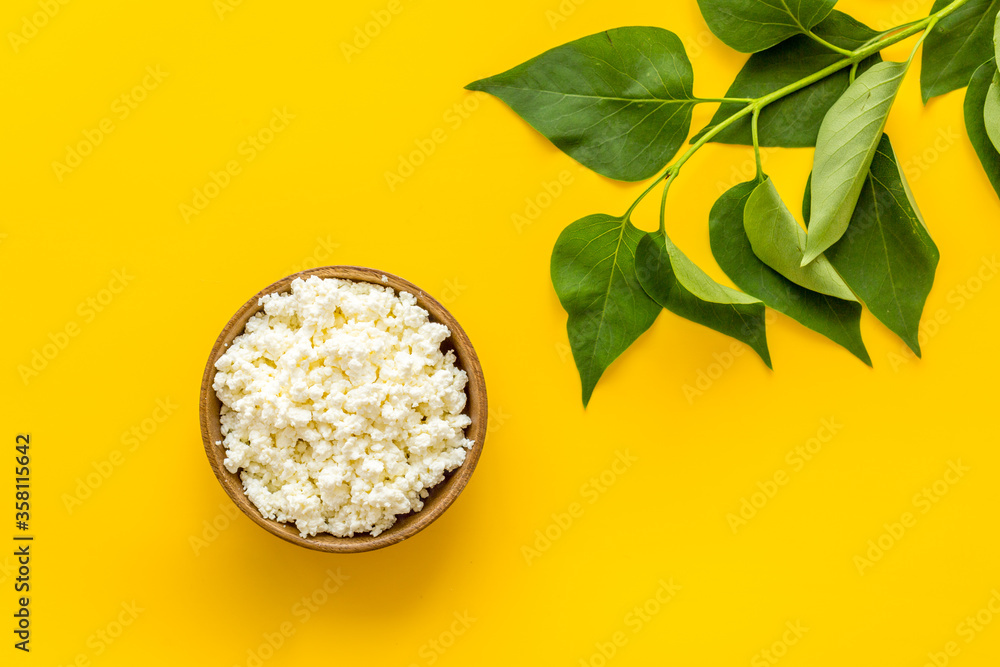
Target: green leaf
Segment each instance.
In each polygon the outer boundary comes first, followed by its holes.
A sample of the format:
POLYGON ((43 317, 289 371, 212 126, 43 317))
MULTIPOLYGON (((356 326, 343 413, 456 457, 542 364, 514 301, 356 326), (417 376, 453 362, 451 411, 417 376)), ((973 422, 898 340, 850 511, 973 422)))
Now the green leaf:
POLYGON ((655 301, 677 315, 730 336, 747 344, 771 367, 771 362, 767 345, 763 303, 757 299, 717 283, 687 258, 663 233, 651 233, 641 237, 636 252, 637 275, 642 286, 655 301))
MULTIPOLYGON (((820 126, 827 111, 847 89, 849 84, 849 70, 844 69, 766 106, 760 113, 758 124, 760 145, 771 147, 810 147, 815 145, 820 126)), ((843 59, 840 55, 805 35, 797 35, 769 49, 752 55, 741 70, 725 95, 730 98, 755 99, 794 83, 843 59)), ((877 35, 875 31, 843 13, 836 10, 814 28, 814 33, 839 47, 854 50, 877 35)), ((751 118, 747 116, 738 120, 713 137, 712 142, 746 145, 752 145, 751 118)), ((738 111, 742 105, 737 103, 723 103, 709 124, 696 135, 692 141, 697 140, 709 130, 738 111)), ((859 63, 858 73, 862 73, 882 59, 877 54, 859 63)))
POLYGON ((816 257, 814 261, 803 266, 802 259, 806 241, 806 232, 796 221, 781 199, 770 178, 765 178, 755 189, 748 199, 744 214, 744 230, 754 253, 762 262, 792 282, 813 291, 848 301, 856 301, 855 296, 823 255, 816 257))
POLYGON ((588 404, 596 384, 607 367, 652 325, 661 309, 643 290, 635 275, 635 248, 643 233, 626 220, 602 214, 588 216, 569 225, 557 239, 551 261, 551 277, 556 292, 568 316, 567 328, 570 344, 581 379, 584 407, 588 404))
POLYGON ((1000 152, 1000 72, 995 72, 984 103, 984 121, 986 130, 989 137, 995 148, 1000 152))
MULTIPOLYGON (((992 57, 994 26, 1000 7, 1000 0, 968 0, 970 1, 939 21, 928 34, 923 45, 921 76, 921 92, 925 103, 931 98, 966 86, 977 68, 992 57)), ((935 13, 950 4, 953 0, 936 0, 930 13, 935 13)))
POLYGON ((669 162, 687 138, 694 104, 693 71, 681 41, 674 33, 655 27, 624 27, 585 37, 546 52, 506 72, 468 85, 469 90, 485 91, 501 99, 555 145, 588 168, 610 178, 633 182, 653 176, 669 162))
POLYGON ((806 241, 806 249, 803 264, 811 262, 839 239, 847 228, 883 131, 891 106, 895 99, 909 63, 883 62, 875 65, 859 76, 826 115, 819 132, 814 163, 811 207, 813 218, 806 241))
POLYGON ((751 53, 761 51, 797 34, 804 34, 829 15, 837 0, 698 0, 701 13, 712 32, 730 47, 745 53, 751 53))
POLYGON ((964 109, 966 128, 971 142, 996 193, 1000 197, 1000 153, 991 141, 985 125, 984 107, 996 70, 996 62, 991 60, 978 69, 970 82, 965 98, 964 109))
POLYGON ((848 231, 841 240, 826 252, 827 258, 875 317, 895 333, 919 356, 919 322, 926 299, 933 284, 939 253, 907 195, 905 181, 888 136, 883 134, 848 231))
POLYGON ((766 265, 755 255, 744 230, 744 212, 747 201, 759 182, 754 181, 739 184, 726 192, 717 200, 710 213, 709 226, 712 252, 720 267, 739 288, 762 301, 768 306, 796 320, 805 326, 829 338, 849 351, 871 367, 871 360, 861 336, 860 327, 861 305, 856 301, 847 301, 814 292, 797 285, 766 265))

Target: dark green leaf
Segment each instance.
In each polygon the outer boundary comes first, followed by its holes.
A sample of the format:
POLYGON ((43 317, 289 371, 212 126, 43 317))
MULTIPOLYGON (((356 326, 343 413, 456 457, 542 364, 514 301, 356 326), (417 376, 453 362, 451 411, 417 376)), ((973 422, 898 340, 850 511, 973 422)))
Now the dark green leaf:
POLYGON ((588 404, 595 386, 606 368, 644 332, 652 325, 661 309, 646 293, 637 280, 635 270, 635 248, 643 233, 626 220, 603 214, 595 214, 574 222, 563 231, 555 245, 551 261, 551 278, 558 296, 569 317, 567 327, 570 344, 581 379, 584 406, 588 404))
POLYGON ((765 177, 750 196, 744 211, 744 230, 754 253, 762 262, 792 282, 812 291, 849 301, 856 300, 852 292, 822 254, 803 267, 802 260, 806 239, 806 232, 796 221, 781 199, 771 180, 765 177))
POLYGON ((826 115, 819 131, 814 162, 811 209, 813 218, 807 238, 804 263, 811 262, 839 239, 847 228, 886 123, 887 117, 908 67, 908 63, 884 62, 875 65, 859 76, 826 115))
POLYGON ((646 234, 639 242, 636 253, 637 275, 642 286, 655 301, 677 315, 735 338, 747 344, 757 352, 770 368, 771 362, 767 345, 763 303, 755 298, 718 284, 693 263, 661 233, 646 234))
MULTIPOLYGON (((1000 0, 970 0, 966 4, 939 21, 925 39, 923 47, 921 75, 921 92, 925 103, 931 98, 966 86, 977 68, 992 57, 994 24, 1000 7, 1000 0)), ((930 12, 935 13, 950 4, 953 0, 936 0, 930 12)))
POLYGON ((759 52, 797 34, 805 33, 829 15, 837 0, 698 0, 701 12, 712 32, 730 47, 745 53, 759 52))
POLYGON ((585 37, 551 50, 501 74, 469 84, 468 89, 488 92, 500 98, 551 142, 584 165, 606 177, 635 182, 652 176, 667 164, 687 138, 694 103, 692 69, 680 38, 667 30, 651 27, 625 27, 585 37))
POLYGON ((793 283, 763 263, 754 253, 744 230, 744 212, 747 201, 759 182, 740 183, 722 195, 712 208, 709 221, 710 237, 713 254, 720 267, 739 288, 762 301, 768 306, 790 317, 839 344, 870 366, 871 360, 862 340, 860 328, 861 305, 856 301, 846 301, 814 292, 793 283))
POLYGON ((918 337, 920 316, 932 285, 939 257, 938 249, 924 227, 917 211, 911 206, 899 164, 887 135, 883 135, 849 227, 843 238, 826 252, 826 257, 876 318, 894 332, 919 356, 920 350, 918 337))
MULTIPOLYGON (((847 89, 849 84, 849 70, 845 69, 768 105, 761 111, 758 124, 760 145, 771 147, 809 147, 815 145, 820 126, 827 111, 847 89)), ((806 35, 799 35, 750 57, 727 92, 725 97, 755 99, 794 83, 844 58, 806 35)), ((816 34, 839 47, 854 50, 878 34, 846 14, 835 11, 813 29, 816 34)), ((747 116, 731 124, 713 138, 713 142, 747 145, 752 145, 751 118, 747 116)), ((694 137, 695 141, 717 124, 736 113, 742 106, 737 103, 721 104, 711 122, 694 137)), ((862 73, 881 60, 879 54, 860 62, 858 73, 862 73)))
POLYGON ((985 124, 984 115, 985 102, 996 71, 995 61, 991 61, 981 66, 976 72, 970 82, 965 99, 964 112, 967 132, 988 177, 995 191, 1000 197, 1000 154, 990 140, 985 124))

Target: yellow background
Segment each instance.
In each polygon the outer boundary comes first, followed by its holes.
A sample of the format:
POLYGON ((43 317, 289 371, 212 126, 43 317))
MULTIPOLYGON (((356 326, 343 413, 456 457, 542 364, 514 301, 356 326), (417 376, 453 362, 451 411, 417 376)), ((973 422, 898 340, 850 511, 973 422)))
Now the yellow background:
MULTIPOLYGON (((942 256, 926 312, 923 362, 902 354, 902 343, 867 314, 861 325, 876 369, 781 315, 769 327, 774 373, 747 351, 720 373, 730 340, 666 313, 607 373, 585 413, 566 340, 564 315, 548 281, 548 255, 561 228, 588 213, 621 213, 641 189, 585 173, 493 98, 463 91, 463 86, 572 39, 620 25, 662 25, 683 36, 695 67, 698 95, 722 95, 744 59, 708 34, 694 2, 517 0, 502 3, 402 0, 378 35, 349 59, 343 49, 388 2, 282 3, 248 0, 223 11, 210 0, 151 3, 71 0, 15 50, 10 40, 39 9, 36 0, 6 0, 0 13, 3 158, 0 168, 0 263, 4 276, 3 488, 10 488, 15 434, 32 433, 33 637, 29 656, 12 649, 12 546, 1 555, 3 664, 248 665, 283 623, 294 632, 263 664, 467 665, 471 664, 772 665, 759 652, 785 640, 786 622, 809 628, 780 660, 780 665, 921 665, 954 640, 957 666, 995 665, 1000 654, 1000 617, 966 638, 958 624, 987 606, 1000 580, 996 509, 1000 503, 995 387, 1000 286, 988 261, 1000 248, 999 205, 964 134, 960 91, 921 107, 916 66, 906 81, 888 128, 942 256), (219 329, 250 294, 295 270, 323 264, 365 264, 404 276, 439 297, 466 327, 485 366, 493 418, 480 466, 460 500, 430 529, 390 549, 348 557, 311 552, 274 538, 231 508, 204 459, 196 398, 204 362, 219 329), (735 535, 727 518, 781 470, 790 478, 735 535), (106 118, 114 129, 61 181, 52 166, 106 118), (855 561, 906 511, 917 522, 861 575, 855 561), (232 159, 241 171, 189 222, 180 211, 232 159), (431 136, 445 140, 393 191, 384 176, 431 136), (275 108, 295 116, 251 162, 239 147, 268 124, 275 108), (970 469, 924 514, 913 497, 945 475, 951 460, 970 469), (70 323, 80 330, 26 383, 18 370, 70 323), (841 426, 810 462, 796 471, 785 455, 820 435, 824 418, 841 426), (349 579, 307 616, 297 605, 338 569, 349 579), (147 66, 165 73, 125 117, 115 101, 142 85, 147 66), (572 182, 552 202, 538 196, 561 175, 572 182), (665 605, 653 601, 662 580, 682 587, 665 605), (718 376, 700 396, 684 395, 702 373, 718 376), (606 472, 625 451, 638 460, 620 474, 606 472), (545 204, 527 227, 511 217, 533 212, 525 200, 545 204), (566 529, 555 522, 575 502, 583 509, 566 529), (117 294, 105 291, 122 268, 131 279, 117 294), (637 623, 633 608, 647 604, 658 612, 637 623), (155 423, 158 398, 176 407, 155 423), (132 428, 149 434, 130 452, 132 428), (596 494, 591 477, 615 480, 596 494)), ((746 148, 708 146, 689 163, 671 194, 668 227, 675 242, 722 281, 707 246, 707 214, 716 196, 753 165, 746 148)), ((881 28, 927 15, 931 0, 843 0, 838 6, 881 28)), ((765 166, 789 202, 799 202, 812 151, 768 151, 765 166)), ((655 207, 642 206, 637 222, 651 229, 655 207)), ((6 507, 0 534, 13 533, 13 507, 6 507)), ((694 115, 697 130, 715 109, 705 104, 694 115)), ((909 44, 886 54, 901 60, 909 44)))

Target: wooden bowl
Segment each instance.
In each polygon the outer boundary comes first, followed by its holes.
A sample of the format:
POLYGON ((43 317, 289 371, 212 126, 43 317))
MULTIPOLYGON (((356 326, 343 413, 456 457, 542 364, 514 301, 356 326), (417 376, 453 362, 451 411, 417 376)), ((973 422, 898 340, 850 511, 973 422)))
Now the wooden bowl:
POLYGON ((399 277, 374 269, 352 266, 330 266, 307 270, 289 276, 263 289, 244 304, 228 322, 213 346, 204 373, 200 392, 200 417, 203 442, 213 472, 230 498, 253 521, 274 535, 300 546, 327 552, 360 552, 378 549, 397 543, 417 533, 438 518, 455 500, 465 487, 475 468, 482 450, 487 428, 487 396, 482 368, 469 338, 453 316, 437 301, 415 285, 399 277), (314 276, 322 278, 336 278, 368 282, 393 288, 396 292, 405 291, 414 295, 418 304, 429 312, 431 320, 446 325, 452 334, 441 347, 455 351, 457 367, 468 373, 466 414, 472 419, 465 436, 475 442, 461 466, 447 474, 442 482, 430 489, 422 510, 399 516, 392 526, 375 537, 368 534, 359 534, 352 537, 338 537, 325 533, 306 538, 300 536, 294 525, 265 518, 245 495, 239 473, 230 473, 223 464, 226 455, 225 446, 214 444, 222 439, 220 417, 221 404, 212 387, 216 371, 215 363, 235 338, 244 332, 245 324, 253 315, 262 310, 258 300, 265 294, 289 291, 293 279, 314 276))

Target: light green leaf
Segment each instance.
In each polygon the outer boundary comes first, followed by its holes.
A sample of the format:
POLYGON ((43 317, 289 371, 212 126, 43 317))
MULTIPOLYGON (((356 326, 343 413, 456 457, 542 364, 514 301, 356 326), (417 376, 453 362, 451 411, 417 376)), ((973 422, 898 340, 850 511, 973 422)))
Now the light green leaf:
POLYGON ((748 294, 760 299, 768 306, 791 317, 807 327, 829 338, 849 351, 870 366, 871 360, 861 336, 860 328, 861 304, 855 301, 846 301, 808 290, 792 282, 763 263, 754 253, 744 229, 744 213, 747 201, 758 185, 757 181, 738 184, 726 192, 717 200, 710 213, 709 226, 712 252, 720 267, 738 287, 748 294))
POLYGON ((570 344, 581 379, 584 407, 588 404, 595 386, 606 368, 644 332, 652 325, 661 309, 643 290, 635 275, 635 248, 643 233, 626 220, 603 214, 595 214, 574 222, 563 231, 555 245, 551 261, 551 278, 558 296, 569 317, 567 327, 570 344))
POLYGON ((804 34, 830 14, 837 0, 697 0, 702 14, 712 32, 730 47, 745 53, 751 53, 761 51, 797 34, 804 34))
MULTIPOLYGON (((760 146, 795 147, 810 147, 815 145, 820 126, 827 111, 847 89, 849 84, 849 70, 844 69, 764 107, 759 116, 758 129, 760 146)), ((806 35, 797 35, 769 49, 751 55, 726 93, 727 98, 755 99, 794 83, 844 58, 806 35)), ((814 28, 814 33, 838 47, 854 50, 876 36, 876 32, 847 15, 835 10, 814 28)), ((712 142, 752 145, 751 116, 746 116, 729 125, 713 138, 712 142)), ((739 111, 741 104, 723 103, 709 124, 694 137, 694 142, 716 125, 739 111)), ((863 73, 882 58, 877 54, 859 63, 859 73, 863 73)))
POLYGON ((826 252, 827 258, 875 317, 895 333, 919 356, 919 322, 926 299, 932 286, 939 257, 938 250, 908 199, 904 179, 888 136, 883 134, 848 231, 841 240, 826 252))
POLYGON ((984 106, 997 70, 996 61, 991 61, 983 65, 977 70, 969 84, 964 104, 964 112, 966 127, 970 140, 995 191, 1000 197, 1000 153, 990 139, 985 123, 984 106))
POLYGON ((717 283, 687 258, 663 233, 646 234, 639 242, 636 252, 637 277, 642 286, 655 301, 677 315, 740 340, 752 347, 770 368, 771 362, 767 345, 763 302, 717 283))
POLYGON ((525 120, 567 154, 594 171, 616 180, 635 181, 651 177, 667 164, 687 138, 694 104, 693 72, 682 43, 674 33, 655 27, 624 27, 585 37, 552 49, 504 73, 469 84, 468 89, 488 92, 500 98, 525 120))
POLYGON ((806 241, 806 232, 796 221, 781 199, 770 178, 765 178, 751 194, 745 208, 744 217, 744 230, 754 253, 762 262, 789 280, 807 289, 850 302, 857 299, 824 256, 820 255, 807 265, 801 265, 806 241))
POLYGON ((847 228, 886 123, 889 111, 895 99, 909 63, 881 62, 860 75, 828 112, 821 126, 817 141, 812 182, 812 198, 811 207, 813 219, 807 239, 803 265, 811 262, 839 239, 847 228))
MULTIPOLYGON (((928 34, 923 45, 921 73, 921 92, 925 103, 931 98, 966 86, 977 68, 992 57, 994 23, 1000 9, 1000 0, 971 0, 941 20, 928 34)), ((931 10, 932 15, 950 4, 953 0, 936 0, 931 10)))
POLYGON ((988 90, 984 105, 984 122, 987 133, 995 148, 1000 152, 1000 72, 995 72, 993 80, 988 90))

